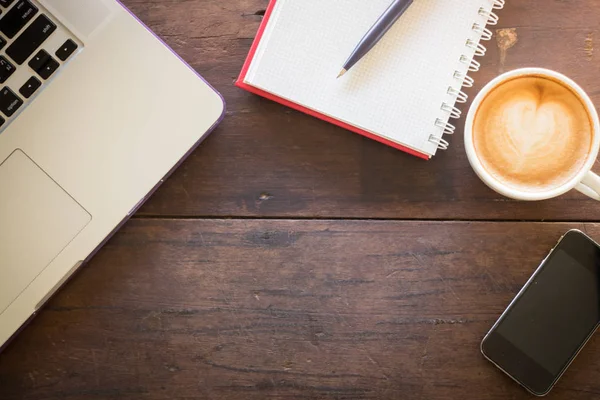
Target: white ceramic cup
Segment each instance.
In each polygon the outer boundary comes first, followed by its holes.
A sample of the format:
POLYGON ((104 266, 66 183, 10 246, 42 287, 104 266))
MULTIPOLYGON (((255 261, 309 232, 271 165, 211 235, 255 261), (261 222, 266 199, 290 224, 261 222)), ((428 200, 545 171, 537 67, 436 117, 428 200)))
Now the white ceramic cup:
POLYGON ((519 200, 534 201, 554 198, 574 189, 600 202, 600 177, 591 171, 598 156, 600 148, 600 124, 598 114, 595 107, 590 98, 581 87, 569 78, 555 71, 539 68, 523 68, 504 73, 488 83, 474 99, 467 116, 465 128, 465 148, 471 166, 482 181, 493 190, 507 197, 519 200), (593 142, 585 164, 577 174, 565 184, 545 191, 535 192, 522 191, 507 186, 496 179, 487 171, 483 167, 475 150, 473 138, 473 130, 474 120, 481 103, 492 90, 504 82, 523 76, 531 76, 546 77, 559 82, 573 90, 585 104, 593 125, 593 142))

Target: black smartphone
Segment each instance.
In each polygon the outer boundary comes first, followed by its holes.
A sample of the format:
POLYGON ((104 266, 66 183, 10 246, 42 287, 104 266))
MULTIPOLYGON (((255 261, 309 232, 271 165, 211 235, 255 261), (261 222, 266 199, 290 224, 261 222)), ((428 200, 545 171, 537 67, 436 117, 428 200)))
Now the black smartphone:
POLYGON ((565 234, 546 258, 482 341, 481 350, 485 357, 534 395, 541 396, 547 395, 600 325, 600 246, 580 231, 573 230, 565 234))

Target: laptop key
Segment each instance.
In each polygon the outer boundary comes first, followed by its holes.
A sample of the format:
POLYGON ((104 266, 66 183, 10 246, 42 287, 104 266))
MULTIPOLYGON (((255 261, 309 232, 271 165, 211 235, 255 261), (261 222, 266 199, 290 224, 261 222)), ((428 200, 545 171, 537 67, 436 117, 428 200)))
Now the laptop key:
POLYGON ((63 62, 65 61, 69 58, 78 47, 78 46, 73 40, 69 39, 56 51, 55 55, 63 62))
POLYGON ((8 7, 15 1, 13 0, 0 0, 0 5, 4 7, 8 7))
POLYGON ((49 57, 49 58, 46 62, 41 68, 36 71, 42 78, 46 80, 49 79, 52 74, 58 69, 60 65, 56 60, 51 57, 49 57))
POLYGON ((0 109, 6 116, 10 117, 22 106, 23 102, 10 88, 4 87, 0 92, 0 109))
POLYGON ((0 37, 0 50, 4 48, 6 46, 7 42, 3 37, 0 37))
POLYGON ((43 14, 36 18, 16 40, 7 48, 6 53, 9 57, 13 59, 17 64, 22 65, 27 59, 58 27, 43 14))
POLYGON ((1 56, 0 57, 0 83, 4 83, 15 71, 15 69, 14 65, 9 62, 5 57, 1 56))
POLYGON ((6 121, 5 119, 0 116, 0 127, 3 126, 6 121))
POLYGON ((48 60, 49 60, 50 56, 46 51, 42 49, 30 60, 28 64, 30 68, 37 72, 39 70, 45 65, 48 60))
POLYGON ((26 98, 30 98, 37 90, 42 85, 41 81, 36 78, 37 77, 32 76, 19 90, 20 94, 24 97, 26 98))
POLYGON ((36 15, 39 9, 28 0, 20 0, 0 21, 0 32, 4 33, 7 37, 12 38, 36 15))

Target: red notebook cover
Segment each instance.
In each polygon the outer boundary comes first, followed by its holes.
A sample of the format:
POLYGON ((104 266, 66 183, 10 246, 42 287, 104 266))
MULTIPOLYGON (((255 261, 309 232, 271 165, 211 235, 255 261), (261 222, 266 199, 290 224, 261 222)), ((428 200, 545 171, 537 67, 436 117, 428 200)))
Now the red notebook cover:
POLYGON ((341 121, 282 98, 265 91, 244 83, 245 78, 255 54, 275 5, 277 0, 271 0, 265 13, 264 17, 241 72, 236 82, 236 86, 248 91, 302 112, 346 129, 382 143, 410 154, 426 160, 431 158, 427 155, 366 131, 341 121))

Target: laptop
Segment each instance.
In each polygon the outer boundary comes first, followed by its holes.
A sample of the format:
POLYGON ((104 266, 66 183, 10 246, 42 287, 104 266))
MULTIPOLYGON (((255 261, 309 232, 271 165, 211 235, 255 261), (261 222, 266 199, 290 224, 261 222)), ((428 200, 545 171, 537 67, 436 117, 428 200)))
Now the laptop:
POLYGON ((116 0, 0 0, 0 348, 4 345, 40 308, 73 273, 85 263, 220 121, 224 114, 223 98, 116 0))

